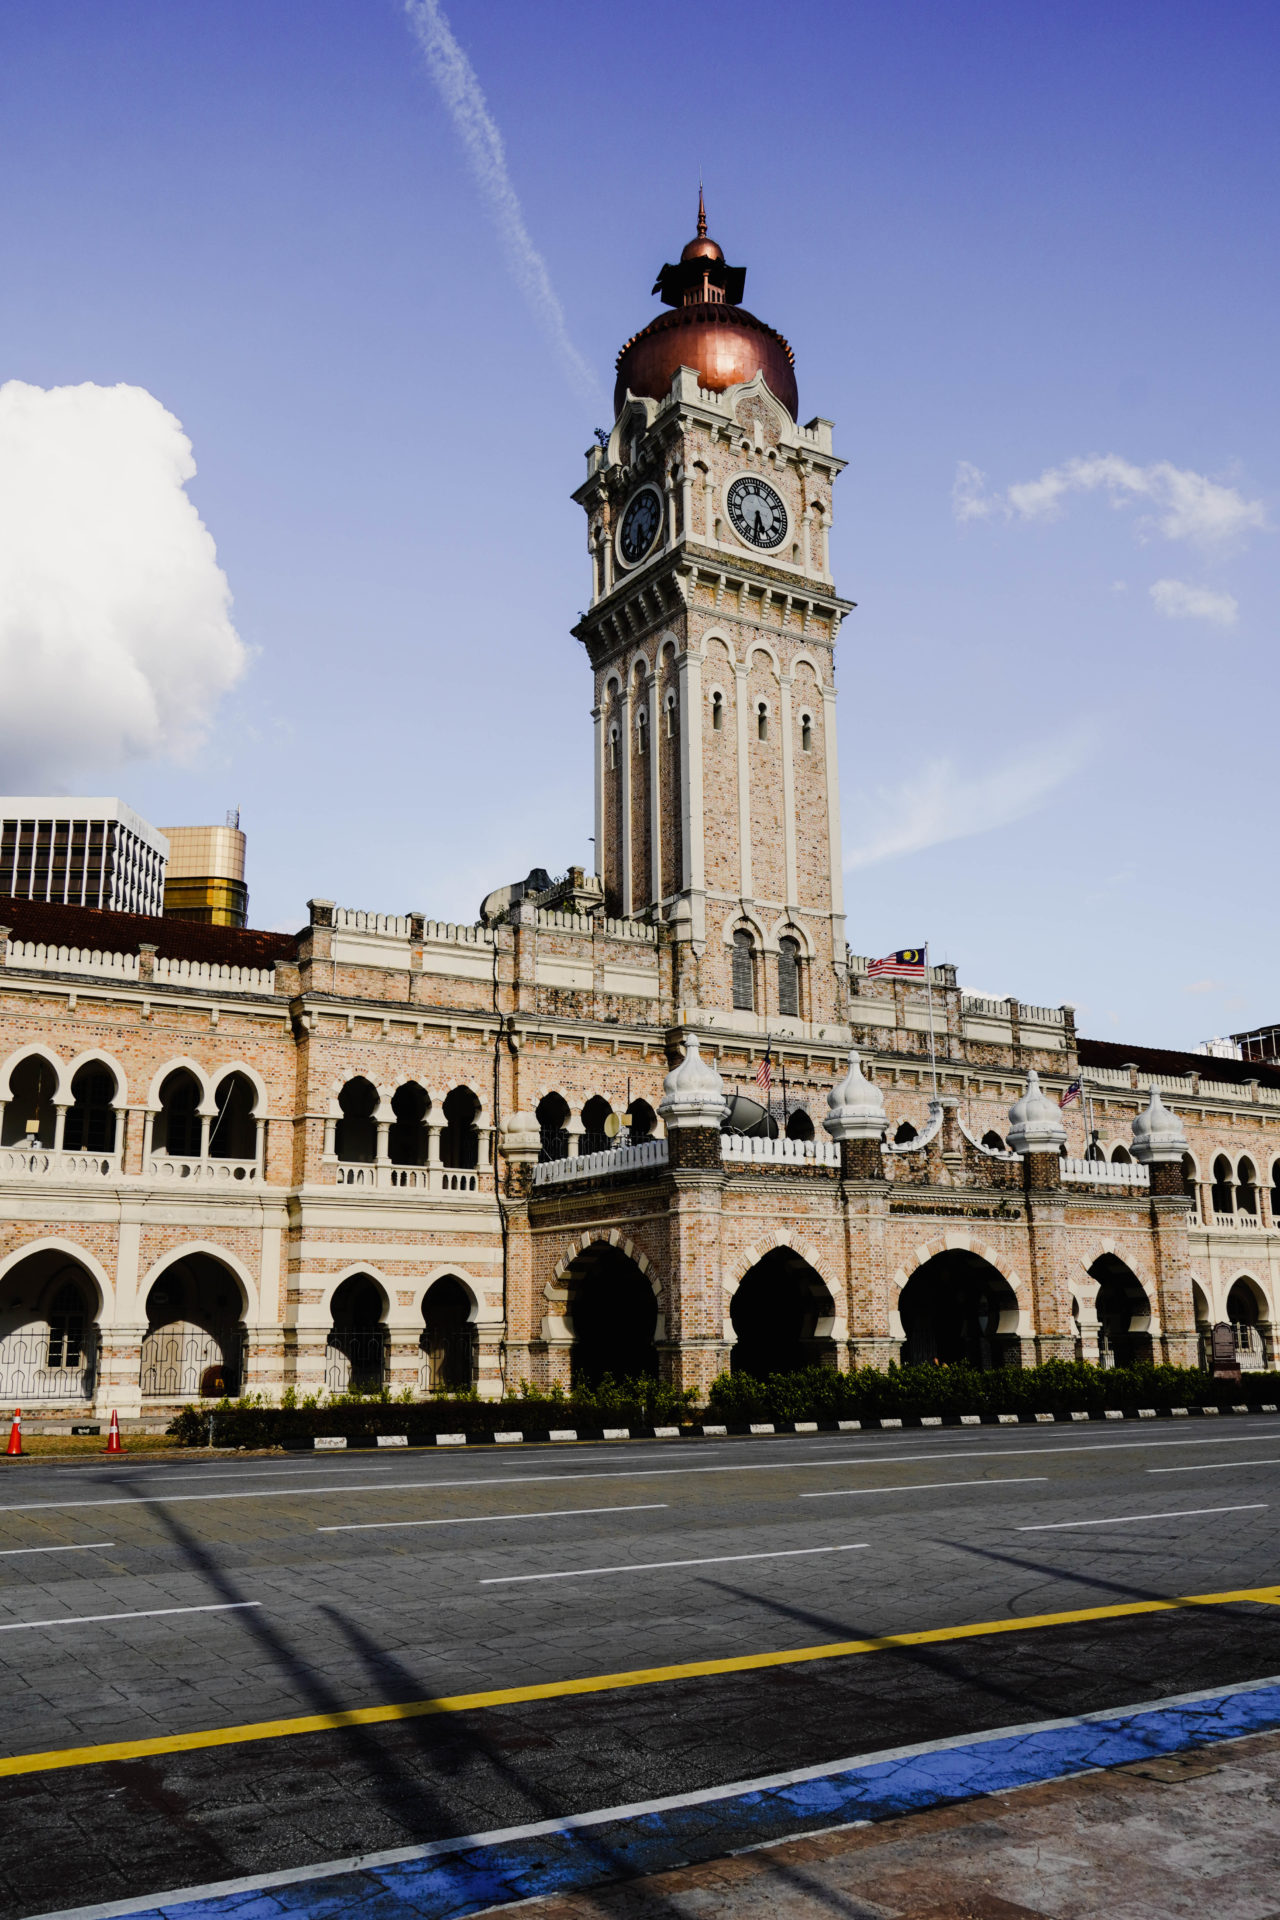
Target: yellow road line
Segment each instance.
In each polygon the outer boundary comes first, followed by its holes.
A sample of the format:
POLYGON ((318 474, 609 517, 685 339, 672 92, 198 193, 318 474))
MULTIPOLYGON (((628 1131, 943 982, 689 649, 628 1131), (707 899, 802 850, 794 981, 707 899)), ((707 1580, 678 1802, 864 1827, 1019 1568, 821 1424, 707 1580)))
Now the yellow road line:
POLYGON ((296 1735, 386 1724, 440 1714, 457 1713, 711 1676, 733 1674, 875 1652, 948 1643, 972 1638, 1187 1609, 1245 1603, 1280 1604, 1280 1586, 1138 1601, 1093 1608, 1026 1616, 735 1657, 706 1660, 392 1704, 0 1758, 0 1778, 276 1739, 296 1735))

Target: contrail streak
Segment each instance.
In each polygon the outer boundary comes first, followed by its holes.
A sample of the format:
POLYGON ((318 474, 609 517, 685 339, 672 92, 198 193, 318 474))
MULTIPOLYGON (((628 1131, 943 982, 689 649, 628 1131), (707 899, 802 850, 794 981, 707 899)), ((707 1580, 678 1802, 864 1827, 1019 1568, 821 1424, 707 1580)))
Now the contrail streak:
POLYGON ((582 397, 599 404, 604 397, 596 375, 574 345, 545 263, 528 234, 520 204, 510 180, 502 137, 491 115, 473 67, 457 41, 437 0, 405 0, 405 11, 433 81, 456 127, 480 192, 485 199, 515 279, 540 328, 557 351, 582 397))

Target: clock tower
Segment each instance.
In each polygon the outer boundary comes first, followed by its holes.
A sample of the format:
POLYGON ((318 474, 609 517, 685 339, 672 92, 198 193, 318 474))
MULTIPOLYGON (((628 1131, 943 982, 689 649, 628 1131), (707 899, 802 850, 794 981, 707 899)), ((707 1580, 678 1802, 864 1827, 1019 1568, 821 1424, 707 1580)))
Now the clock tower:
POLYGON ((613 431, 588 453, 588 479, 574 496, 586 511, 592 572, 591 606, 576 628, 594 672, 596 848, 608 914, 656 921, 673 943, 675 1005, 701 1028, 837 1040, 846 1018, 846 966, 836 751, 834 653, 837 630, 852 604, 836 595, 828 566, 832 489, 844 463, 833 454, 830 423, 818 417, 801 426, 793 356, 786 339, 741 306, 746 270, 729 266, 708 229, 700 195, 697 235, 652 288, 666 306, 619 354, 613 431))

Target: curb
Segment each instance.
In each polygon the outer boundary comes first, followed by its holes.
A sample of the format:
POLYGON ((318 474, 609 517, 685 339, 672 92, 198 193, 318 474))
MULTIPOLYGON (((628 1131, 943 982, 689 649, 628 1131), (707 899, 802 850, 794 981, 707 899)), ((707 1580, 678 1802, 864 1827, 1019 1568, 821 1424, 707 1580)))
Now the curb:
POLYGON ((1268 1403, 1254 1407, 1249 1405, 1110 1409, 1093 1412, 919 1416, 843 1421, 705 1424, 671 1427, 525 1429, 478 1433, 332 1435, 286 1440, 279 1444, 285 1452, 368 1450, 384 1447, 435 1450, 482 1447, 648 1441, 800 1436, 893 1430, 1088 1423, 1248 1414, 1276 1414, 1280 1406, 1268 1403))

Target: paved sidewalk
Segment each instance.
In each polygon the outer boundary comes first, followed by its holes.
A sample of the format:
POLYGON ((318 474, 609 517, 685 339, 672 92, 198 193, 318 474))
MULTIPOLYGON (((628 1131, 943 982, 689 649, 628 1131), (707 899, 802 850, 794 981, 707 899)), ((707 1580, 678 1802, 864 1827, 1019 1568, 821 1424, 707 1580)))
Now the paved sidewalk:
POLYGON ((849 1827, 579 1895, 532 1900, 490 1912, 519 1912, 522 1920, 773 1920, 1100 1920, 1280 1920, 1280 1734, 1272 1733, 866 1826, 849 1827))

